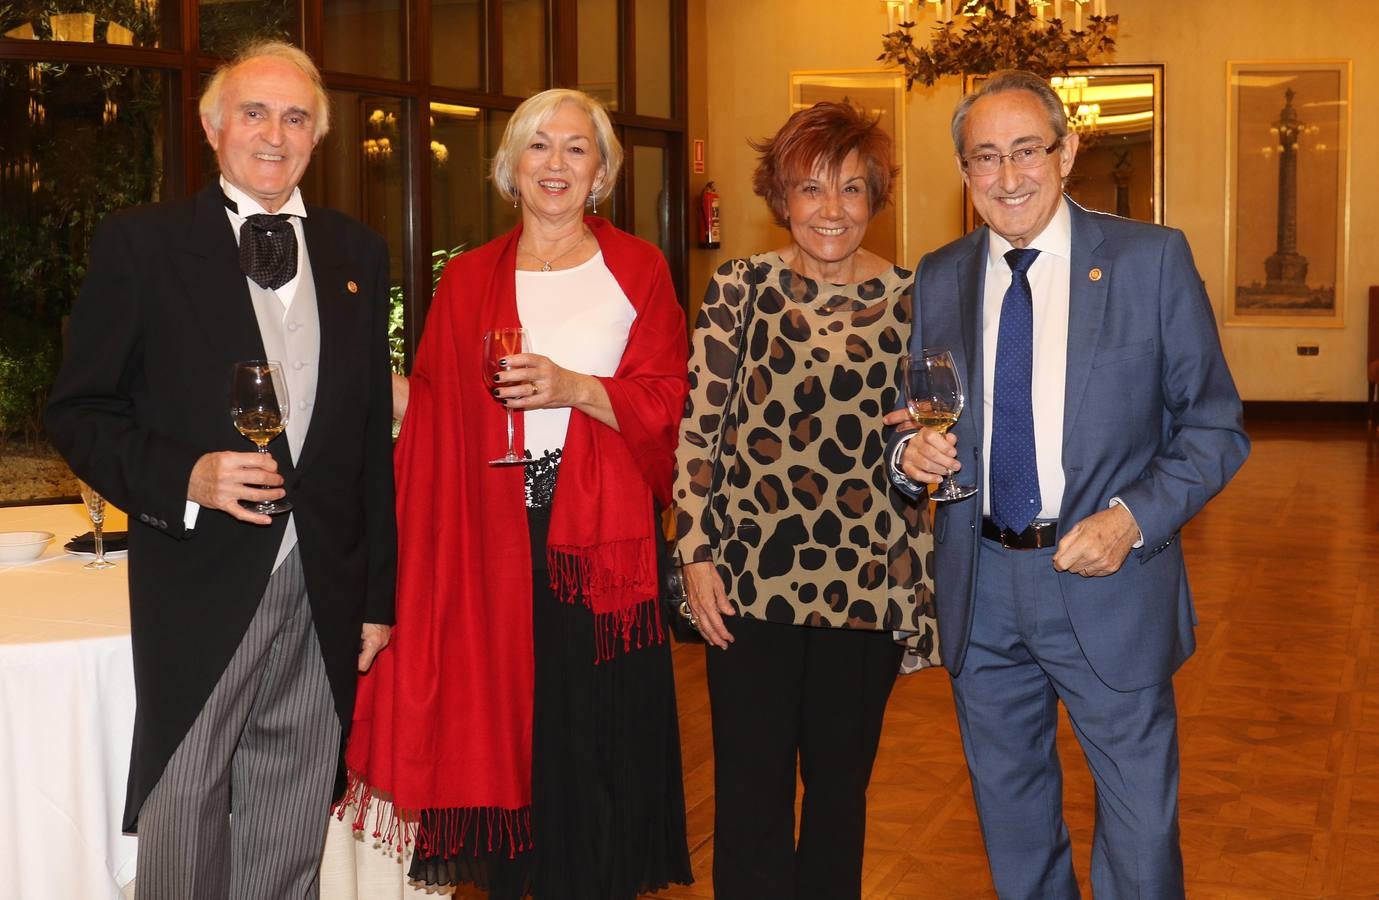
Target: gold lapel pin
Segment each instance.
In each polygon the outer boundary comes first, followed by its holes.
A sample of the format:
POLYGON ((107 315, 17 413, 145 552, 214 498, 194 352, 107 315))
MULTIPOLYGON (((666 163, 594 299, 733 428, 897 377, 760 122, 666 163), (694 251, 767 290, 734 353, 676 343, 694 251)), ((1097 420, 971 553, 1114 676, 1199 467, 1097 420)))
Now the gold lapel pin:
POLYGON ((1093 282, 1097 282, 1101 280, 1102 276, 1102 270, 1098 267, 1094 267, 1089 270, 1088 275, 1089 280, 1093 282))
MULTIPOLYGON (((353 280, 349 280, 346 286, 348 291, 353 294, 358 292, 358 287, 357 283, 353 280)), ((1097 277, 1099 277, 1099 270, 1097 270, 1097 277)))

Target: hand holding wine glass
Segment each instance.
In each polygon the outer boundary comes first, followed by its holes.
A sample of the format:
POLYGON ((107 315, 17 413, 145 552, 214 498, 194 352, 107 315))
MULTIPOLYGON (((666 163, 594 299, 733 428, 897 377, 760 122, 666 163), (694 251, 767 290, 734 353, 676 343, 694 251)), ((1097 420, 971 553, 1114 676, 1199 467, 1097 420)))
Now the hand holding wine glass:
MULTIPOLYGON (((963 409, 964 399, 961 380, 950 351, 942 348, 926 349, 918 356, 905 355, 901 357, 902 387, 908 415, 915 424, 945 434, 957 421, 963 409)), ((963 499, 974 494, 977 488, 972 485, 958 485, 950 470, 938 489, 930 495, 935 501, 947 501, 963 499)))
MULTIPOLYGON (((234 423, 239 432, 254 442, 260 454, 268 456, 268 444, 286 428, 290 412, 287 384, 279 362, 254 360, 234 364, 231 410, 234 423)), ((270 515, 288 511, 293 507, 285 498, 271 501, 241 501, 241 505, 254 512, 270 515)))
POLYGON ((95 489, 83 481, 79 481, 80 493, 93 528, 95 559, 83 568, 98 570, 115 567, 116 564, 106 559, 103 536, 103 526, 106 501, 95 489))
MULTIPOLYGON (((505 370, 507 357, 517 354, 530 352, 529 338, 525 329, 518 327, 491 329, 484 334, 481 359, 483 375, 488 388, 496 391, 496 375, 505 370)), ((507 423, 507 449, 503 456, 488 461, 490 465, 522 464, 530 461, 517 454, 514 444, 515 425, 511 408, 504 404, 507 423)))

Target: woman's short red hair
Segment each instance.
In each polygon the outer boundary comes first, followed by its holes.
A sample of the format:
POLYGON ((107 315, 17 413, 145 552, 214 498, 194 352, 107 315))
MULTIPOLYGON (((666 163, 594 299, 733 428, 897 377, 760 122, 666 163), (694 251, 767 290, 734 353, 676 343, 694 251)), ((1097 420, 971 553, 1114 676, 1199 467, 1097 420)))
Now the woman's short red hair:
POLYGON ((849 103, 823 101, 793 114, 773 137, 749 143, 761 156, 753 177, 754 192, 765 199, 779 225, 788 228, 788 194, 793 187, 817 174, 834 177, 845 159, 855 150, 864 168, 870 212, 873 216, 890 201, 893 177, 899 172, 893 165, 891 138, 878 126, 879 116, 871 117, 849 103))

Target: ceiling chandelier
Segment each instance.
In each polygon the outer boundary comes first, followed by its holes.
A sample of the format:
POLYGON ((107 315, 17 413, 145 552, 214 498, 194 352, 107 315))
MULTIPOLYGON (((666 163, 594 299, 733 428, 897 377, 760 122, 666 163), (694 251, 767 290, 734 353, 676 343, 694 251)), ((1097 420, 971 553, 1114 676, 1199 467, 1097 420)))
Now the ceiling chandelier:
POLYGON ((905 74, 907 91, 917 80, 928 86, 944 75, 984 74, 1003 69, 1024 69, 1046 77, 1066 72, 1069 67, 1102 64, 1114 51, 1117 16, 1107 14, 1107 0, 882 0, 888 12, 888 32, 883 35, 880 61, 901 67, 905 74), (911 32, 925 17, 932 17, 930 43, 917 42, 911 32))
POLYGON ((1087 135, 1095 132, 1101 115, 1101 103, 1089 102, 1084 98, 1088 85, 1088 77, 1084 75, 1076 76, 1054 76, 1049 79, 1050 85, 1062 99, 1069 127, 1080 135, 1087 135))

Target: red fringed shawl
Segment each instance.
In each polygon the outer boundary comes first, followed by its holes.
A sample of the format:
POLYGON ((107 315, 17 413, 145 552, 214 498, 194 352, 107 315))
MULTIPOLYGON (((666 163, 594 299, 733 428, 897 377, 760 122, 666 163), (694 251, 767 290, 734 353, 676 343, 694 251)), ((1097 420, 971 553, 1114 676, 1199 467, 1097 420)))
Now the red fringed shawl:
MULTIPOLYGON (((532 572, 521 466, 487 466, 506 446, 504 411, 491 395, 481 368, 481 335, 488 328, 518 325, 514 275, 519 229, 458 257, 446 267, 430 311, 411 380, 408 410, 395 454, 399 537, 397 619, 390 646, 361 679, 346 760, 352 776, 345 804, 357 805, 355 827, 365 828, 369 798, 379 794, 373 836, 399 847, 422 809, 419 847, 429 854, 504 849, 512 854, 530 847, 531 743, 533 689, 532 572)), ((665 639, 658 611, 653 498, 668 506, 677 434, 687 388, 687 348, 684 322, 661 251, 596 217, 585 220, 599 243, 605 262, 637 312, 615 376, 603 379, 620 429, 614 430, 575 410, 571 412, 549 530, 548 557, 556 596, 592 608, 597 646, 590 648, 591 664, 665 639)), ((522 414, 517 412, 517 437, 521 442, 522 414)))

